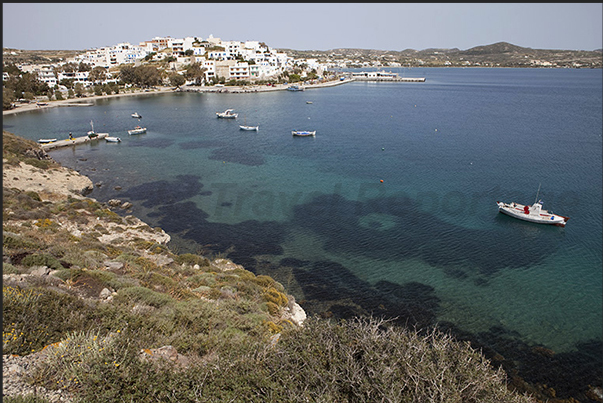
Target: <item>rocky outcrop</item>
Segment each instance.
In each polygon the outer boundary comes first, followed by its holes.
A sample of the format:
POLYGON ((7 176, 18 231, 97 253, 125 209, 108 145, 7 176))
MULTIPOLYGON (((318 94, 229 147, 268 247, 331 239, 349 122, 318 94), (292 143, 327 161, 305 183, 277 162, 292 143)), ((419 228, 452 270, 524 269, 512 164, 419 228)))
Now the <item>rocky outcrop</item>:
MULTIPOLYGON (((93 190, 93 184, 91 180, 85 176, 81 175, 75 171, 64 167, 52 168, 45 170, 20 162, 19 165, 10 165, 3 162, 3 187, 8 188, 15 188, 25 191, 32 191, 37 193, 43 201, 55 201, 66 199, 70 196, 76 198, 83 198, 93 190)), ((47 154, 42 150, 37 150, 41 153, 47 154)))

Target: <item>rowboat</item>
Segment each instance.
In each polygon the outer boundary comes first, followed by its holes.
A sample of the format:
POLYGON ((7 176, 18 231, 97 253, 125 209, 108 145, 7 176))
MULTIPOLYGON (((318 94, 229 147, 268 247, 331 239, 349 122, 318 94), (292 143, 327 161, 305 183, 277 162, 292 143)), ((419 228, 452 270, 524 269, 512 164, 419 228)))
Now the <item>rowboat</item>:
POLYGON ((218 118, 228 118, 233 119, 237 117, 238 115, 238 114, 233 112, 233 109, 228 109, 223 112, 218 112, 216 113, 218 118))
POLYGON ((53 138, 49 139, 40 139, 39 138, 38 143, 43 144, 51 143, 57 140, 56 138, 53 138))
POLYGON ((146 131, 147 129, 140 126, 136 126, 134 129, 130 130, 128 130, 128 134, 130 135, 134 135, 146 133, 146 131))
POLYGON ((567 221, 569 220, 569 217, 559 215, 542 208, 542 201, 538 199, 538 194, 537 192, 536 201, 531 206, 519 204, 514 202, 510 203, 506 203, 498 201, 497 202, 499 212, 518 219, 534 223, 546 224, 560 226, 565 226, 567 221))
POLYGON ((259 126, 249 126, 241 125, 239 126, 241 130, 250 131, 257 131, 259 130, 259 126))
POLYGON ((118 137, 117 137, 107 136, 109 137, 105 137, 105 139, 107 142, 111 142, 116 143, 121 142, 121 139, 118 137))
POLYGON ((292 135, 294 136, 305 137, 315 136, 316 132, 317 131, 292 131, 292 135))
POLYGON ((246 115, 244 119, 244 124, 239 126, 240 128, 240 130, 251 131, 257 131, 259 130, 259 126, 247 126, 246 123, 246 115))

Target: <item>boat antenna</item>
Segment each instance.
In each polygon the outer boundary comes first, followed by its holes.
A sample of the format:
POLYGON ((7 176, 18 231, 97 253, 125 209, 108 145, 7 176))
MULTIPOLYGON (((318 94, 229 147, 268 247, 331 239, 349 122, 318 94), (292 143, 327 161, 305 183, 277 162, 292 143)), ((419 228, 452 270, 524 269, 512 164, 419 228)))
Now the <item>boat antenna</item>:
POLYGON ((535 203, 538 201, 538 197, 541 186, 541 183, 539 183, 539 186, 536 197, 534 204, 535 203))

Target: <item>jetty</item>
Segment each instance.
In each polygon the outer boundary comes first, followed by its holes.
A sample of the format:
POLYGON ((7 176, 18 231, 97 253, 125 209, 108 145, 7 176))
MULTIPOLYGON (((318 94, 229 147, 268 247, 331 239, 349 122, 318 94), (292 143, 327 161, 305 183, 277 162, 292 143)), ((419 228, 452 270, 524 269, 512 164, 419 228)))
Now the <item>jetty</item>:
POLYGON ((398 73, 389 72, 381 71, 376 71, 372 72, 352 72, 352 78, 357 81, 377 81, 400 82, 425 82, 425 78, 420 78, 400 77, 398 73))
POLYGON ((98 133, 96 137, 90 138, 88 135, 79 137, 74 137, 71 139, 58 140, 47 143, 43 143, 38 145, 45 151, 68 146, 72 146, 84 144, 96 141, 105 138, 110 134, 106 133, 98 133))

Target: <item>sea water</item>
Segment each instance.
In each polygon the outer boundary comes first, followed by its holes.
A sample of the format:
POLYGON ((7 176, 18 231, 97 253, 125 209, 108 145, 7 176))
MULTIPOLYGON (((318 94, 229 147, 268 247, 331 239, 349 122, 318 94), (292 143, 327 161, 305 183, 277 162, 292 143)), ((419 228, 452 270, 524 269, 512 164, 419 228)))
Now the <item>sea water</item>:
POLYGON ((4 129, 29 139, 86 135, 92 119, 96 131, 123 138, 121 144, 98 142, 49 152, 54 159, 87 175, 98 185, 90 196, 102 201, 114 198, 134 203, 133 213, 173 235, 175 249, 225 255, 257 273, 270 274, 283 283, 309 313, 346 317, 358 314, 382 314, 420 325, 444 324, 458 333, 477 335, 486 345, 488 337, 517 341, 524 346, 543 346, 560 354, 582 353, 585 345, 600 352, 602 333, 602 70, 540 69, 413 68, 392 70, 405 77, 426 77, 424 83, 358 82, 301 92, 229 93, 178 93, 98 100, 90 107, 62 107, 4 117, 4 129), (564 228, 526 223, 498 213, 496 200, 531 204, 539 198, 546 209, 571 218, 564 228), (317 130, 314 138, 292 137, 291 130, 317 130), (234 108, 239 119, 218 119, 215 113, 234 108), (147 134, 129 136, 126 131, 138 124, 147 128, 147 134), (242 123, 260 127, 258 132, 238 130, 242 123), (143 116, 140 122, 130 116, 135 111, 143 116))

